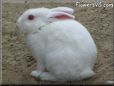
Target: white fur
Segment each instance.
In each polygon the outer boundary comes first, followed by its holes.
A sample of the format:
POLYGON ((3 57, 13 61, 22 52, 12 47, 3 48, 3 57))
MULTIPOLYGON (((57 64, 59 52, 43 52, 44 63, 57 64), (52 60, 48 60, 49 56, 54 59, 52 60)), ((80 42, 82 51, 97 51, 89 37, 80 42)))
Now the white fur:
POLYGON ((55 7, 57 8, 52 8, 51 11, 54 12, 54 11, 59 12, 65 12, 71 14, 75 11, 71 8, 67 7, 55 7))
POLYGON ((97 52, 96 46, 91 36, 85 27, 78 22, 72 19, 68 19, 62 20, 64 19, 59 20, 53 19, 53 22, 50 23, 49 21, 51 18, 50 19, 48 15, 52 12, 51 9, 43 8, 36 8, 38 9, 34 9, 28 10, 24 13, 19 18, 17 21, 17 25, 22 32, 26 32, 27 34, 27 43, 30 48, 32 51, 33 55, 38 62, 38 66, 37 70, 34 71, 30 74, 33 75, 33 76, 41 78, 42 80, 59 81, 69 81, 80 80, 88 78, 94 75, 93 68, 94 65, 96 60, 97 52), (30 13, 37 15, 38 17, 30 23, 30 21, 25 21, 27 15, 32 14, 30 13), (44 72, 44 69, 46 68, 48 72, 44 72), (38 29, 40 28, 41 30, 38 29))

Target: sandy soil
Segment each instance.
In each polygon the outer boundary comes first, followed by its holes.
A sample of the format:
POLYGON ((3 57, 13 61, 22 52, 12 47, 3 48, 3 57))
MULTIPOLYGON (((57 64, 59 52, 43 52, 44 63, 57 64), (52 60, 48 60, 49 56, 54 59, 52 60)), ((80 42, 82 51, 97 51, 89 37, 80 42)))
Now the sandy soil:
POLYGON ((27 1, 30 2, 74 2, 78 1, 82 2, 93 3, 97 1, 100 1, 104 3, 113 3, 113 0, 3 0, 1 1, 6 2, 11 3, 9 2, 13 3, 17 2, 15 3, 19 2, 18 3, 27 1))
POLYGON ((3 52, 2 50, 3 56, 3 63, 2 61, 3 67, 3 84, 29 84, 48 83, 53 83, 51 82, 46 82, 34 79, 34 78, 29 75, 31 71, 35 69, 36 67, 36 62, 32 57, 31 53, 30 52, 26 46, 24 39, 19 40, 18 37, 15 32, 16 25, 15 23, 17 19, 26 9, 36 7, 41 7, 43 6, 51 8, 51 7, 62 6, 66 6, 74 8, 75 12, 74 15, 76 16, 76 20, 77 20, 87 27, 93 38, 94 39, 98 49, 98 56, 94 70, 95 70, 96 74, 95 76, 89 79, 78 82, 73 82, 71 83, 97 84, 101 84, 108 80, 113 80, 113 53, 114 55, 113 50, 113 9, 112 7, 104 8, 101 7, 99 8, 85 7, 87 8, 76 7, 74 3, 33 3, 25 4, 19 3, 15 4, 9 3, 4 3, 3 6, 3 18, 2 22, 3 28, 2 27, 3 39, 3 52))

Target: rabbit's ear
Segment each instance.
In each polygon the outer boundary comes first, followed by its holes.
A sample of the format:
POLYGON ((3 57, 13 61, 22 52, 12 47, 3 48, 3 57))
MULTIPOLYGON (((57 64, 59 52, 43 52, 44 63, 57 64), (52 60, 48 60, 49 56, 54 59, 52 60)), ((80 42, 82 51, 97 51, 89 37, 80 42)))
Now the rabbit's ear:
POLYGON ((62 12, 48 12, 50 13, 46 16, 49 18, 64 19, 73 19, 76 18, 72 15, 68 13, 62 12))
POLYGON ((63 12, 71 14, 75 12, 74 11, 72 8, 66 7, 55 7, 57 8, 52 8, 51 11, 53 12, 57 11, 55 12, 63 12))

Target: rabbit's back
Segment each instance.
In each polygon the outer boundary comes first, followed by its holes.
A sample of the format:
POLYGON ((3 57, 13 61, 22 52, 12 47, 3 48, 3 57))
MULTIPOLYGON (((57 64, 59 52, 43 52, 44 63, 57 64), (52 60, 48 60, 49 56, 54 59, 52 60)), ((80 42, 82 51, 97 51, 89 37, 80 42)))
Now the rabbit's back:
MULTIPOLYGON (((73 20, 70 20, 66 21, 61 21, 55 22, 51 24, 44 28, 43 27, 43 31, 41 31, 41 36, 42 34, 43 39, 45 39, 45 42, 48 50, 49 47, 49 51, 51 51, 51 47, 52 47, 56 50, 58 48, 62 49, 62 48, 66 47, 70 47, 71 48, 75 51, 75 50, 84 53, 82 54, 89 52, 91 54, 95 54, 97 53, 96 46, 92 38, 92 37, 85 27, 78 22, 73 20)), ((52 50, 53 52, 53 49, 52 50)))
POLYGON ((92 69, 94 65, 96 58, 96 56, 97 52, 96 47, 92 38, 89 33, 86 29, 85 27, 84 27, 80 24, 78 22, 72 21, 69 23, 69 20, 68 22, 69 24, 66 24, 67 21, 64 22, 60 24, 60 22, 56 22, 55 26, 52 25, 52 28, 48 28, 51 30, 48 30, 49 35, 46 36, 46 40, 47 44, 45 51, 46 49, 46 57, 45 62, 46 60, 46 66, 49 71, 53 73, 59 78, 65 79, 64 80, 69 78, 69 80, 82 79, 78 77, 82 76, 79 74, 87 69, 88 70, 89 70, 88 68, 92 69))

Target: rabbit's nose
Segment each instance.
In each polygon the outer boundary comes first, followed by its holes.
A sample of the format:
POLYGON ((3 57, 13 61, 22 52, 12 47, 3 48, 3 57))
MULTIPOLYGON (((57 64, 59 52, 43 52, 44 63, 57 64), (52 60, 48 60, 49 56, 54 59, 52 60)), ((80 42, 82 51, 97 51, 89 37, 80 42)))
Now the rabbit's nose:
POLYGON ((21 33, 20 33, 18 25, 16 23, 15 32, 17 36, 17 39, 20 41, 22 37, 21 38, 21 33))
POLYGON ((18 20, 16 23, 16 31, 20 30, 19 29, 19 25, 20 27, 19 22, 18 20))
POLYGON ((17 25, 16 26, 15 30, 16 28, 16 31, 19 29, 17 25))
POLYGON ((18 36, 20 31, 19 30, 19 25, 16 21, 16 24, 15 31, 18 36))
POLYGON ((19 22, 17 20, 16 25, 17 28, 19 26, 19 22))

